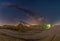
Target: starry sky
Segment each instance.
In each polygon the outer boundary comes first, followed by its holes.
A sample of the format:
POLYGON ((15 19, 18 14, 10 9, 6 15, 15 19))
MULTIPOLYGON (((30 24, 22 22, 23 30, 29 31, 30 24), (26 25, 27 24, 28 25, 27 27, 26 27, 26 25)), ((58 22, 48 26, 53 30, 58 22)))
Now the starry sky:
POLYGON ((52 23, 59 22, 60 20, 60 1, 58 0, 0 0, 0 22, 1 26, 3 24, 15 24, 20 20, 17 18, 21 18, 22 20, 26 20, 27 18, 24 13, 20 11, 16 12, 16 10, 11 8, 6 7, 5 5, 8 4, 14 4, 15 6, 15 4, 19 6, 20 7, 28 9, 32 11, 32 12, 36 12, 38 16, 39 15, 45 17, 48 21, 52 23))

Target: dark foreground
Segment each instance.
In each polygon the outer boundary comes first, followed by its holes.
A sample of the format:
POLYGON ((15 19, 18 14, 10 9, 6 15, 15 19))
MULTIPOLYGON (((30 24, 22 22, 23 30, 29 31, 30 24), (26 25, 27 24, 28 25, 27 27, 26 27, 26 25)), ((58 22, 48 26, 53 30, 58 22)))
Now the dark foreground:
POLYGON ((60 41, 60 26, 56 26, 51 29, 40 32, 36 32, 32 31, 26 32, 25 33, 14 31, 6 29, 0 29, 0 41, 60 41))

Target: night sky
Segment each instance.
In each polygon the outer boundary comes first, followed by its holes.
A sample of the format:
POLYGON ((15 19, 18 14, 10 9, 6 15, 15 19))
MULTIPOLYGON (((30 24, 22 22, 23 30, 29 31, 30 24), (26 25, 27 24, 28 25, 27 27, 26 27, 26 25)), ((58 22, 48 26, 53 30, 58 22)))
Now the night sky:
POLYGON ((11 8, 6 7, 5 5, 8 4, 14 4, 15 6, 15 4, 19 6, 20 7, 28 9, 32 11, 33 12, 35 12, 39 15, 45 17, 48 21, 52 23, 59 22, 60 20, 60 1, 58 0, 0 0, 0 22, 1 26, 3 24, 15 24, 20 21, 19 20, 18 18, 21 18, 22 20, 26 20, 27 18, 24 13, 20 11, 21 12, 18 11, 17 13, 16 10, 15 10, 11 8))

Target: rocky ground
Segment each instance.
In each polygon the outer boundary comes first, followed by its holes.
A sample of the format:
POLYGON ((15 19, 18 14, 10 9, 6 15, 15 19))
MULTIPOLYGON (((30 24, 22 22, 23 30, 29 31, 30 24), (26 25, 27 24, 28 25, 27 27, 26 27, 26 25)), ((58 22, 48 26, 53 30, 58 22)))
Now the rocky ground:
POLYGON ((47 30, 40 32, 37 30, 38 31, 34 31, 22 32, 24 33, 21 32, 13 31, 5 29, 0 29, 0 41, 60 41, 60 26, 54 26, 54 27, 48 30, 47 30))
POLYGON ((4 35, 1 34, 0 37, 0 41, 21 41, 23 40, 19 39, 11 37, 4 35))

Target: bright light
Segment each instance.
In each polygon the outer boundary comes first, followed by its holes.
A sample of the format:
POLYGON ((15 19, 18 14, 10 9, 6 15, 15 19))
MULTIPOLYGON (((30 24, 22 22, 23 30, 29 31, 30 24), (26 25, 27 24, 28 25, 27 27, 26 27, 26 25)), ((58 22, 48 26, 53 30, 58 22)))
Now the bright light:
POLYGON ((43 29, 50 29, 52 27, 51 24, 46 24, 48 25, 43 25, 43 29))
POLYGON ((50 29, 51 28, 51 24, 47 24, 47 28, 45 29, 50 29))

